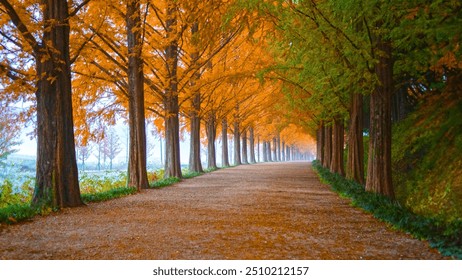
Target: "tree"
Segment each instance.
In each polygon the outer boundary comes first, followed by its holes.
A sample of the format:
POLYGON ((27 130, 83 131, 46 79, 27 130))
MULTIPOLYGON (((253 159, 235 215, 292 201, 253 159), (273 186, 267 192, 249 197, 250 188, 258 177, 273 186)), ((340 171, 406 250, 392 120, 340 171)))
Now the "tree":
MULTIPOLYGON (((35 9, 33 5, 28 7, 20 5, 14 7, 8 0, 1 0, 0 3, 3 7, 3 13, 9 16, 10 21, 16 30, 10 29, 22 42, 12 40, 13 45, 19 43, 28 51, 35 65, 35 74, 37 78, 35 86, 37 121, 37 143, 38 147, 37 162, 36 185, 32 204, 37 205, 48 205, 60 207, 68 207, 82 205, 79 186, 75 150, 73 123, 71 90, 71 63, 69 42, 70 34, 70 28, 69 19, 72 14, 76 14, 81 7, 77 7, 70 14, 68 2, 64 0, 53 0, 47 1, 35 9), (32 12, 27 12, 27 8, 31 8, 32 12)), ((15 35, 7 37, 13 39, 15 35)))
POLYGON ((128 175, 128 186, 135 187, 139 190, 144 189, 149 187, 147 175, 146 157, 147 159, 146 148, 146 140, 144 94, 144 71, 143 73, 144 63, 142 57, 143 40, 142 35, 143 34, 141 17, 140 4, 140 0, 128 0, 127 5, 126 22, 128 50, 128 70, 129 119, 130 141, 128 175))
POLYGON ((118 136, 115 131, 111 129, 106 137, 103 138, 103 153, 105 157, 109 158, 110 162, 110 163, 109 167, 111 171, 113 167, 113 161, 122 150, 120 144, 120 140, 118 136))
POLYGON ((14 147, 20 144, 19 137, 20 129, 16 114, 15 115, 9 107, 5 103, 0 101, 0 162, 8 157, 12 153, 16 151, 14 147))
POLYGON ((87 145, 89 144, 87 143, 84 145, 77 144, 76 146, 76 150, 77 158, 81 160, 81 164, 83 172, 85 169, 85 162, 91 155, 92 150, 91 146, 87 145))

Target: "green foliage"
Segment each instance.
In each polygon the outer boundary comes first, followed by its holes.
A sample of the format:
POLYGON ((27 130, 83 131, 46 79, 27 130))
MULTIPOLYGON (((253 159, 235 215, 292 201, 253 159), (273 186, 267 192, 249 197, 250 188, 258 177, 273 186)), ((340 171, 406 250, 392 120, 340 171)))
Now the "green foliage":
POLYGON ((172 185, 173 184, 181 181, 179 178, 175 177, 170 177, 168 178, 163 178, 158 180, 154 182, 151 182, 150 185, 151 188, 160 188, 172 185))
POLYGON ((21 221, 29 219, 41 213, 38 209, 31 207, 29 203, 17 203, 15 204, 11 204, 5 207, 0 208, 0 223, 7 224, 12 224, 21 221))
POLYGON ((327 169, 322 167, 318 161, 313 161, 313 167, 318 173, 322 181, 330 185, 332 189, 343 197, 350 198, 352 205, 363 209, 381 220, 389 223, 396 229, 411 233, 416 238, 428 240, 433 248, 437 248, 443 255, 461 259, 462 257, 462 221, 460 220, 449 222, 435 218, 430 218, 415 214, 395 201, 391 200, 387 197, 364 191, 364 187, 337 174, 332 173, 327 169))
POLYGON ((127 176, 125 172, 114 172, 110 171, 112 172, 107 172, 103 174, 93 174, 85 173, 81 174, 79 181, 80 186, 80 190, 82 194, 91 194, 109 191, 115 189, 122 188, 126 186, 127 176))
POLYGON ((201 175, 204 174, 200 172, 196 172, 189 171, 181 173, 183 174, 183 178, 185 179, 188 179, 196 177, 201 175))
POLYGON ((134 194, 137 192, 137 188, 127 187, 116 187, 118 188, 113 188, 105 191, 94 193, 88 193, 82 194, 82 198, 85 203, 93 202, 97 202, 109 200, 129 195, 134 194))
POLYGON ((447 94, 443 93, 429 98, 413 113, 406 119, 394 127, 392 152, 394 179, 394 183, 396 190, 397 199, 415 212, 427 216, 450 221, 461 220, 462 214, 462 142, 461 138, 462 132, 462 99, 457 95, 461 93, 447 94))
POLYGON ((31 200, 33 192, 33 180, 29 179, 25 181, 18 191, 14 191, 13 184, 9 179, 5 179, 1 184, 0 189, 0 209, 11 205, 27 203, 31 200))
POLYGON ((124 172, 117 172, 111 171, 104 174, 92 174, 84 173, 80 178, 79 182, 82 195, 81 196, 85 203, 91 202, 95 202, 104 201, 121 197, 133 194, 137 192, 137 188, 126 187, 127 178, 127 174, 124 172))

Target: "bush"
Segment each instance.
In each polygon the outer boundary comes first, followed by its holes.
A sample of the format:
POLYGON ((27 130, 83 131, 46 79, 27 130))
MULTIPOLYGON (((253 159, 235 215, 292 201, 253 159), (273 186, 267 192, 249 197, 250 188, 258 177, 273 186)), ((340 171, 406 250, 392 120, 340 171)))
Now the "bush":
POLYGON ((393 163, 393 182, 395 186, 397 199, 407 207, 419 214, 444 220, 449 222, 456 221, 462 217, 462 100, 460 93, 431 96, 420 105, 418 110, 408 116, 408 118, 394 126, 393 131, 392 157, 393 163))
POLYGON ((95 174, 81 173, 79 181, 80 186, 80 190, 82 194, 92 194, 96 193, 109 191, 115 189, 126 187, 127 181, 127 176, 125 172, 120 172, 116 171, 116 172, 109 171, 103 174, 95 174))
POLYGON ((33 192, 33 180, 26 180, 23 184, 18 191, 14 191, 13 183, 10 180, 6 179, 1 183, 0 194, 0 209, 11 205, 22 204, 30 202, 33 192))

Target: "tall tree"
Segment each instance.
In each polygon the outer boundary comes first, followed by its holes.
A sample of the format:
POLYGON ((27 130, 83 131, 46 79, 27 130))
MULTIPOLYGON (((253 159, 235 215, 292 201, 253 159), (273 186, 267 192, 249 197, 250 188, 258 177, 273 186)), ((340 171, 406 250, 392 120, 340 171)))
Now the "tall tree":
POLYGON ((178 55, 179 50, 178 43, 178 25, 177 27, 178 9, 177 2, 172 0, 168 0, 166 11, 167 17, 165 24, 167 43, 165 50, 165 57, 167 72, 167 81, 163 102, 165 110, 165 126, 166 142, 165 177, 182 177, 180 162, 180 150, 179 127, 179 105, 178 78, 177 74, 178 68, 178 55))
POLYGON ((128 97, 129 129, 130 133, 129 150, 128 180, 127 182, 128 186, 137 188, 139 190, 149 187, 148 186, 146 159, 147 158, 146 149, 145 109, 144 104, 144 79, 142 51, 143 43, 143 39, 142 35, 143 31, 141 17, 140 4, 140 0, 127 0, 126 19, 128 54, 128 97))
POLYGON ((82 205, 78 180, 73 126, 71 76, 71 63, 69 46, 70 30, 69 20, 70 16, 68 3, 64 0, 55 0, 43 1, 39 11, 42 25, 41 30, 29 30, 32 20, 37 14, 20 13, 8 0, 0 0, 1 5, 22 38, 24 46, 31 50, 34 61, 37 80, 36 85, 37 139, 37 161, 36 186, 32 204, 37 205, 48 205, 60 207, 69 207, 82 205))
POLYGON ((250 163, 256 163, 255 150, 255 139, 254 130, 253 126, 250 126, 249 130, 249 134, 250 154, 250 163))
POLYGON ((241 159, 243 164, 248 164, 248 157, 247 138, 247 129, 244 129, 241 136, 242 140, 242 146, 241 144, 242 150, 242 157, 241 159))
POLYGON ((366 184, 366 190, 388 196, 394 198, 394 191, 392 181, 391 156, 391 99, 393 92, 393 62, 391 42, 378 35, 375 41, 375 46, 379 54, 378 61, 374 68, 378 79, 378 82, 374 91, 370 97, 370 138, 369 149, 368 168, 366 184))
POLYGON ((346 178, 354 180, 361 184, 365 184, 364 177, 364 157, 363 134, 363 96, 360 94, 354 94, 351 99, 350 108, 350 119, 348 137, 348 153, 346 167, 346 178))
POLYGON ((228 139, 227 134, 228 132, 227 121, 225 117, 222 121, 222 134, 221 132, 222 138, 222 166, 224 167, 228 167, 230 166, 229 162, 228 147, 228 139))

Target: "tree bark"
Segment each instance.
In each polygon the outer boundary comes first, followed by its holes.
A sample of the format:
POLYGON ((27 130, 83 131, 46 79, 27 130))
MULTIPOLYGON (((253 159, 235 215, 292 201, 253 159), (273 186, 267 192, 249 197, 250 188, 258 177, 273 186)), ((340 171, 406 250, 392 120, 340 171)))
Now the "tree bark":
POLYGON ((51 0, 44 3, 43 10, 44 30, 41 45, 34 47, 38 80, 36 93, 37 105, 37 157, 36 184, 32 204, 36 206, 69 207, 83 205, 80 195, 74 138, 71 77, 69 47, 69 37, 70 33, 68 3, 64 0, 51 0))
POLYGON ((286 157, 285 148, 285 141, 282 141, 281 152, 281 157, 282 161, 287 161, 286 157))
POLYGON ((144 78, 142 54, 142 41, 140 9, 140 0, 128 0, 127 5, 126 25, 127 33, 128 55, 128 84, 129 106, 129 147, 128 186, 137 188, 138 190, 145 189, 149 187, 148 183, 146 165, 146 143, 145 120, 144 97, 144 78))
POLYGON ((392 182, 391 155, 391 99, 393 91, 393 63, 391 42, 385 41, 379 36, 376 47, 382 54, 379 58, 378 62, 375 66, 375 72, 379 81, 370 97, 370 138, 369 147, 368 168, 366 184, 365 190, 394 198, 394 191, 392 182))
POLYGON ((255 145, 254 128, 251 126, 249 129, 249 135, 250 153, 250 163, 254 164, 255 162, 256 164, 255 151, 255 145))
POLYGON ((241 159, 243 164, 248 164, 248 159, 247 142, 247 130, 244 130, 242 133, 242 157, 241 159))
POLYGON ((353 180, 363 185, 365 184, 364 177, 364 157, 363 134, 363 98, 362 94, 354 94, 351 99, 350 108, 350 117, 348 139, 348 154, 346 168, 346 178, 353 180))
POLYGON ((257 159, 259 163, 261 160, 261 158, 260 153, 261 155, 260 148, 260 137, 258 134, 257 139, 257 159))
POLYGON ((207 150, 208 168, 211 169, 217 169, 216 158, 216 149, 215 145, 216 135, 216 129, 217 131, 215 115, 212 113, 208 116, 206 124, 206 131, 208 144, 207 145, 207 150))
POLYGON ((230 166, 229 162, 228 147, 228 137, 227 133, 228 127, 226 118, 222 120, 222 166, 224 167, 228 167, 230 166))
POLYGON ((273 137, 272 142, 273 142, 272 145, 272 160, 276 162, 278 161, 277 152, 277 141, 276 137, 273 137))
POLYGON ((331 161, 332 157, 332 127, 329 125, 325 125, 324 128, 324 145, 323 162, 323 166, 326 168, 330 168, 331 161))
POLYGON ((263 158, 263 162, 267 162, 268 161, 267 152, 267 142, 265 141, 263 141, 262 148, 263 158))
POLYGON ((179 117, 178 88, 178 79, 177 75, 178 61, 178 43, 176 38, 176 27, 177 23, 176 14, 176 1, 169 0, 167 4, 167 17, 166 24, 167 38, 170 42, 165 51, 166 55, 165 58, 167 70, 167 87, 166 87, 163 101, 165 109, 165 153, 165 177, 175 177, 182 178, 180 159, 179 117))
POLYGON ((343 154, 344 142, 344 128, 343 119, 336 118, 334 122, 332 141, 332 158, 330 168, 331 171, 340 175, 343 176, 345 175, 344 168, 344 164, 343 160, 344 158, 343 154))
POLYGON ((324 136, 324 127, 323 122, 321 122, 317 129, 316 137, 317 135, 316 144, 316 158, 319 162, 320 160, 321 165, 324 165, 324 155, 323 157, 324 152, 324 148, 325 142, 324 144, 325 139, 324 136))
MULTIPOLYGON (((197 82, 200 78, 200 73, 198 68, 192 76, 190 80, 190 85, 193 89, 193 95, 191 100, 192 104, 192 108, 190 112, 190 132, 191 136, 190 141, 190 151, 189 166, 189 170, 195 172, 203 172, 201 161, 200 150, 200 128, 201 122, 199 113, 201 108, 201 94, 199 90, 194 88, 197 82)), ((191 55, 192 67, 197 67, 197 62, 199 58, 199 53, 195 50, 191 55)), ((198 31, 198 23, 194 22, 191 28, 191 33, 193 37, 198 31)))
POLYGON ((266 150, 267 156, 267 160, 270 162, 274 161, 272 159, 272 154, 271 156, 272 151, 271 146, 271 141, 267 141, 267 152, 266 150))
POLYGON ((242 164, 241 159, 240 139, 240 133, 239 129, 240 129, 238 120, 237 122, 236 120, 234 123, 234 165, 240 165, 242 164))
POLYGON ((277 161, 281 161, 281 141, 279 132, 278 131, 276 139, 277 143, 277 161))

